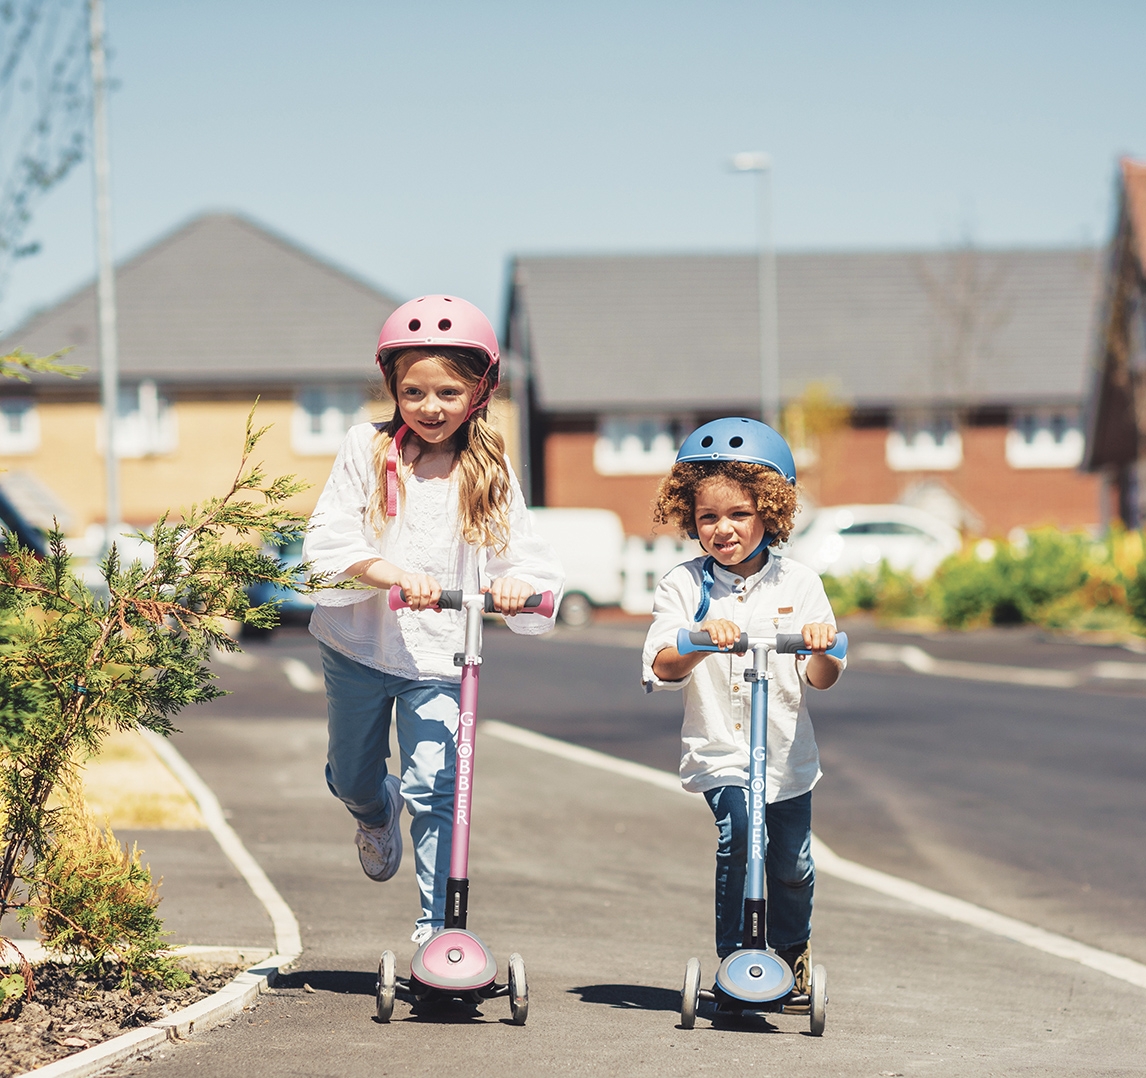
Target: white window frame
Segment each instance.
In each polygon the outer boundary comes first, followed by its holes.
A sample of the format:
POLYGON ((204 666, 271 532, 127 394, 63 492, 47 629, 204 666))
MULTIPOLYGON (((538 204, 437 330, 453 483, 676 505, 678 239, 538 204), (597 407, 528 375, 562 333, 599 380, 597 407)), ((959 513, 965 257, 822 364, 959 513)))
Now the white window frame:
MULTIPOLYGON (((175 410, 159 390, 154 380, 145 379, 136 384, 121 384, 119 388, 114 436, 116 455, 118 459, 136 459, 174 453, 178 447, 178 424, 175 410)), ((105 452, 106 425, 101 419, 97 434, 97 449, 101 454, 105 452)))
POLYGON ((31 397, 1 397, 0 402, 0 455, 25 455, 33 453, 39 449, 41 440, 40 420, 36 403, 31 397))
POLYGON ((894 471, 951 471, 960 467, 963 460, 962 437, 949 411, 932 413, 905 415, 898 418, 895 426, 888 434, 885 447, 885 457, 888 467, 894 471))
POLYGON ((623 414, 602 416, 599 420, 593 455, 594 467, 597 473, 603 475, 639 475, 662 474, 672 467, 681 442, 694 426, 691 419, 663 414, 623 414))
POLYGON ((1012 415, 1005 442, 1006 462, 1014 469, 1076 469, 1082 462, 1085 449, 1085 439, 1077 410, 1067 409, 1042 408, 1021 410, 1012 415))
POLYGON ((366 393, 362 387, 354 385, 309 385, 301 387, 296 391, 291 423, 291 447, 297 453, 305 456, 336 455, 349 427, 368 418, 366 393))

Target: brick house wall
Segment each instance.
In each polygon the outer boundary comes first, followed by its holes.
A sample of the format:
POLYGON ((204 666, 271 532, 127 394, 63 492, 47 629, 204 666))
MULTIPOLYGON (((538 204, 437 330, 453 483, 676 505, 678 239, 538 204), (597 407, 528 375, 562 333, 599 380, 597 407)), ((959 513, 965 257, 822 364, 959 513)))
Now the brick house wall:
MULTIPOLYGON (((1068 529, 1096 528, 1100 522, 1101 477, 1065 468, 1015 469, 1005 459, 1006 426, 969 426, 962 430, 963 464, 952 471, 894 472, 885 463, 886 427, 850 428, 822 438, 817 463, 801 471, 801 482, 816 505, 897 502, 906 490, 923 480, 939 480, 982 521, 984 535, 1005 536, 1012 528, 1052 525, 1068 529)), ((626 534, 645 537, 653 534, 651 507, 660 475, 603 476, 594 471, 593 451, 597 433, 585 424, 563 424, 568 428, 550 432, 545 439, 545 493, 548 506, 608 508, 620 515, 626 534)))

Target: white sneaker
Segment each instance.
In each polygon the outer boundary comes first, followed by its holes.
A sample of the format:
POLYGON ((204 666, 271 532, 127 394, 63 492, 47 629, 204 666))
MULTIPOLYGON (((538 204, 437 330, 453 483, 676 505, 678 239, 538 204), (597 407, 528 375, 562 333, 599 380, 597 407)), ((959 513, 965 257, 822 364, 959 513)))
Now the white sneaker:
POLYGON ((384 782, 384 788, 390 802, 390 821, 384 826, 368 826, 359 821, 355 841, 358 850, 360 863, 366 875, 374 881, 383 882, 393 877, 400 866, 403 849, 399 821, 403 803, 400 793, 400 781, 395 775, 388 775, 384 782))
POLYGON ((434 928, 429 924, 422 923, 417 925, 410 938, 413 943, 419 947, 431 937, 434 933, 434 928))

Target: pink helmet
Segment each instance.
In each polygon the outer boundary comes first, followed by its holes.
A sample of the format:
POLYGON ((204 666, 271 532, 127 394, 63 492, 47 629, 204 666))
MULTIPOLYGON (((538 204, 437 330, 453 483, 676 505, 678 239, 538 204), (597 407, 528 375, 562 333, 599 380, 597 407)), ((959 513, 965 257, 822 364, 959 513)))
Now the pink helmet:
POLYGON ((429 295, 412 300, 399 306, 387 319, 382 328, 376 354, 377 361, 383 370, 394 354, 407 348, 435 346, 474 349, 488 356, 490 366, 487 372, 492 375, 489 396, 496 389, 500 381, 499 347, 496 334, 488 319, 476 306, 460 298, 443 295, 429 295))
MULTIPOLYGON (((380 334, 375 358, 384 374, 394 354, 409 348, 446 347, 473 349, 488 357, 486 393, 471 402, 467 419, 488 402, 500 383, 500 360, 497 336, 490 322, 476 306, 460 298, 443 295, 428 295, 403 303, 386 319, 380 334)), ((395 517, 397 512, 397 465, 401 444, 409 428, 403 423, 394 436, 387 454, 387 517, 395 517)))

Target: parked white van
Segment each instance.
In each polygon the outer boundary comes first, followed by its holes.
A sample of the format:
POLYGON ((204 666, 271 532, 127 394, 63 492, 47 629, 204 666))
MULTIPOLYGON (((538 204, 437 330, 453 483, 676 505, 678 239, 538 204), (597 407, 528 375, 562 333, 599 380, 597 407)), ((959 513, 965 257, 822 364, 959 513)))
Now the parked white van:
POLYGON ((565 591, 558 614, 559 620, 570 627, 581 627, 590 623, 593 607, 617 605, 622 601, 623 589, 624 531, 620 517, 610 510, 595 508, 535 508, 530 511, 536 532, 552 544, 563 566, 566 576, 565 591))

